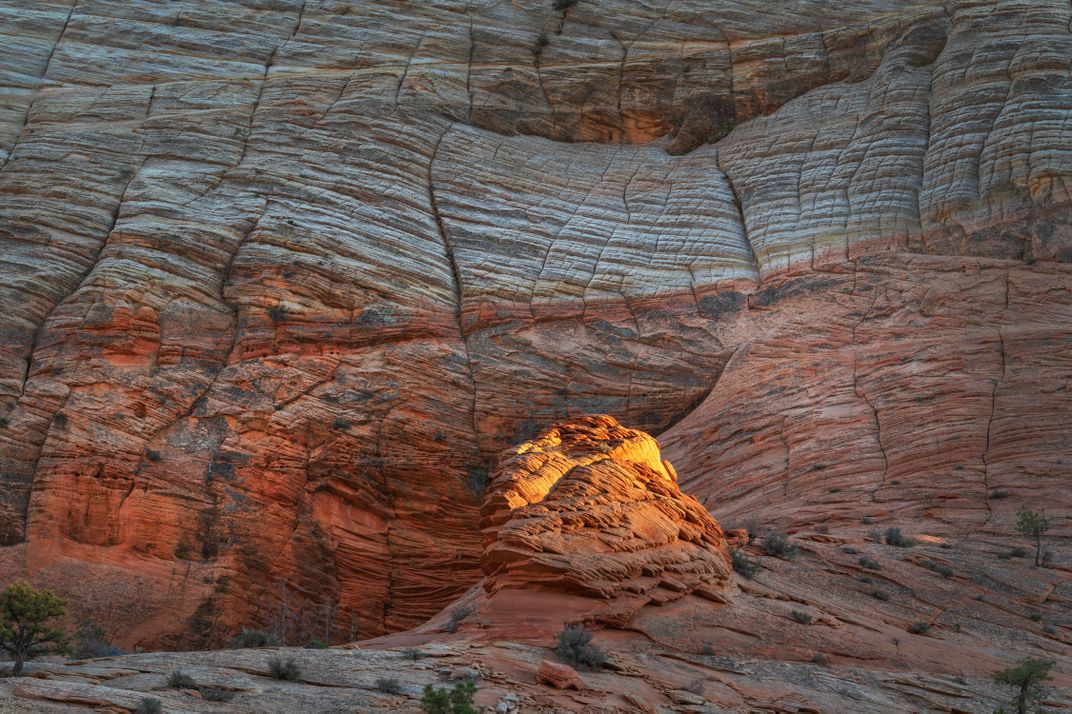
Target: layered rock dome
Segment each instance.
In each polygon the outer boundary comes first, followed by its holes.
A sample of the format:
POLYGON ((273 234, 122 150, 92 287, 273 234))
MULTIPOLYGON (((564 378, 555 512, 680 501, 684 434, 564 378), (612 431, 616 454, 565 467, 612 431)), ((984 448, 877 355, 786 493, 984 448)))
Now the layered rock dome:
MULTIPOLYGON (((728 526, 751 520, 799 534, 821 524, 855 537, 864 519, 995 552, 1009 546, 1018 508, 1069 510, 1072 310, 1071 6, 1064 0, 895 0, 647 3, 583 0, 563 9, 546 0, 396 3, 302 0, 161 3, 60 0, 0 7, 0 336, 0 568, 77 597, 83 614, 121 632, 124 646, 217 644, 244 626, 274 627, 288 608, 292 642, 306 633, 294 614, 332 620, 337 639, 403 630, 426 620, 483 578, 480 507, 499 453, 570 417, 598 412, 657 436, 690 492, 728 526)), ((1017 574, 1019 599, 1057 608, 1068 600, 1067 581, 1043 571, 1017 574)), ((1065 648, 1061 637, 1033 631, 1022 648, 1065 648)), ((1062 515, 1050 532, 1059 553, 1070 531, 1062 515)), ((1009 631, 1031 627, 1018 609, 1009 631)))
POLYGON ((648 434, 623 427, 610 416, 593 416, 555 425, 534 439, 502 453, 481 513, 483 588, 492 596, 501 589, 550 590, 601 598, 628 601, 634 609, 650 602, 661 604, 695 593, 717 599, 732 577, 723 533, 709 513, 694 499, 679 492, 675 469, 661 458, 658 443, 648 434))

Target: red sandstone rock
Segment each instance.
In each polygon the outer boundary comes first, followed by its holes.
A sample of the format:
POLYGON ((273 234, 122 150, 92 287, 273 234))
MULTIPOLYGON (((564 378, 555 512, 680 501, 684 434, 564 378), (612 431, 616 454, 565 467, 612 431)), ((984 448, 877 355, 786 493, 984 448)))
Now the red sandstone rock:
POLYGON ((628 693, 622 695, 627 702, 639 712, 646 714, 656 714, 656 710, 649 703, 639 696, 628 693))
POLYGON ((465 637, 487 640, 503 637, 531 641, 552 641, 567 623, 585 622, 626 628, 645 606, 662 606, 685 599, 703 601, 712 611, 730 601, 732 573, 723 532, 705 509, 678 489, 674 467, 661 457, 657 440, 643 432, 621 426, 612 416, 586 416, 552 426, 537 437, 505 451, 489 485, 481 518, 483 551, 480 565, 486 576, 463 597, 415 631, 421 633, 460 631, 465 637))
POLYGON ((660 604, 684 597, 698 588, 716 590, 729 584, 731 573, 721 528, 696 501, 678 490, 674 469, 661 458, 657 442, 645 433, 625 428, 609 416, 594 416, 555 425, 536 438, 504 452, 492 479, 482 511, 484 589, 493 597, 498 590, 550 590, 605 599, 628 599, 636 608, 648 602, 660 604))
POLYGON ((738 528, 724 532, 725 533, 727 545, 734 548, 740 548, 747 544, 749 540, 749 534, 747 528, 738 528))
MULTIPOLYGON (((23 574, 62 590, 131 645, 216 643, 245 625, 272 628, 286 615, 291 642, 327 620, 336 640, 403 629, 426 619, 479 579, 481 478, 495 454, 564 418, 597 411, 661 436, 686 488, 724 519, 804 530, 825 523, 837 538, 868 516, 957 543, 981 536, 1007 546, 1018 506, 1067 510, 1070 307, 1069 4, 1036 0, 923 2, 802 0, 791 13, 767 12, 770 2, 656 4, 601 0, 554 13, 549 3, 233 3, 223 14, 193 2, 61 2, 2 12, 10 50, 0 57, 0 544, 0 572, 23 574)), ((1067 538, 1068 521, 1055 521, 1053 538, 1067 538)))
POLYGON ((540 662, 537 677, 538 682, 559 689, 568 689, 583 690, 585 686, 579 674, 570 666, 544 659, 540 662))

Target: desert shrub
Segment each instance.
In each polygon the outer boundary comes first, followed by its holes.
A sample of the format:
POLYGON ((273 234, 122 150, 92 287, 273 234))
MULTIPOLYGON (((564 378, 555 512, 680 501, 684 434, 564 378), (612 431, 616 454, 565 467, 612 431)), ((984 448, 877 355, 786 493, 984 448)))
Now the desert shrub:
POLYGON ((305 649, 328 649, 330 646, 318 637, 314 636, 309 640, 305 646, 305 649))
POLYGON ((870 531, 870 539, 874 542, 879 544, 883 543, 883 535, 881 530, 875 528, 870 531))
POLYGON ((68 418, 64 412, 60 411, 55 414, 53 418, 54 423, 58 428, 62 429, 66 428, 68 422, 68 418))
POLYGON ((167 687, 177 689, 197 689, 197 682, 190 676, 185 673, 180 669, 171 673, 167 681, 167 687))
POLYGON ((81 659, 114 656, 123 654, 122 650, 112 644, 103 628, 89 620, 83 620, 78 626, 75 632, 73 649, 72 653, 74 657, 81 659))
POLYGON ((553 0, 552 6, 554 10, 559 11, 563 11, 575 5, 579 0, 553 0))
POLYGON ((925 633, 930 629, 930 625, 925 622, 918 621, 913 623, 909 628, 909 631, 914 634, 921 634, 925 633))
POLYGON ((382 692, 390 694, 400 694, 402 690, 401 684, 399 680, 395 678, 380 677, 376 680, 375 685, 376 689, 382 692))
POLYGON ((1010 491, 1000 489, 990 492, 990 498, 999 500, 1007 498, 1010 494, 1010 491))
POLYGON ((767 554, 787 560, 791 560, 795 558, 798 551, 798 547, 790 542, 788 535, 778 532, 771 532, 764 538, 763 549, 767 554))
POLYGON ((234 638, 231 643, 231 647, 236 649, 278 646, 279 642, 275 636, 262 630, 258 629, 244 628, 241 633, 234 638))
POLYGON ((746 579, 753 579, 760 569, 760 564, 755 560, 747 556, 743 551, 736 549, 731 549, 731 559, 733 570, 746 579))
POLYGON ((475 612, 475 607, 469 605, 456 607, 451 611, 450 618, 445 628, 447 632, 453 633, 457 631, 462 621, 475 612))
POLYGON ((826 665, 828 662, 827 658, 821 653, 816 653, 812 658, 812 663, 820 665, 826 665))
POLYGON ((557 654, 570 664, 595 670, 600 669, 606 662, 606 655, 603 650, 591 643, 593 634, 582 625, 568 625, 560 633, 556 650, 557 654))
POLYGON ((792 612, 792 616, 795 621, 801 624, 807 625, 812 623, 813 619, 811 615, 803 611, 795 610, 792 612))
POLYGON ((881 564, 867 556, 861 556, 858 560, 859 565, 866 569, 875 570, 881 570, 881 564))
POLYGON ((291 681, 302 681, 302 674, 300 669, 293 658, 283 659, 274 656, 269 662, 269 672, 271 677, 278 680, 291 681))
POLYGON ((1057 630, 1053 626, 1047 625, 1042 628, 1042 631, 1047 634, 1053 636, 1057 636, 1057 630))
POLYGON ((866 525, 870 525, 874 523, 874 519, 873 519, 869 517, 865 517, 861 519, 861 524, 866 525))
POLYGON ((713 656, 717 654, 716 650, 714 649, 712 645, 706 643, 701 647, 700 654, 706 656, 713 656))
POLYGON ((415 662, 424 657, 424 653, 418 648, 407 648, 401 652, 403 657, 415 662))
POLYGON ((162 710, 162 705, 159 699, 147 697, 141 699, 136 710, 136 714, 161 714, 162 710))
POLYGON ((859 574, 861 575, 856 576, 856 580, 860 582, 868 584, 871 584, 875 581, 870 576, 863 574, 859 574))
POLYGON ((886 591, 880 590, 876 590, 872 592, 872 596, 876 599, 881 601, 886 602, 890 600, 890 595, 886 591))
POLYGON ((161 460, 161 455, 159 451, 155 450, 148 450, 146 453, 148 460, 153 462, 157 462, 161 460))
POLYGON ((204 700, 216 702, 228 702, 232 700, 235 695, 232 691, 216 687, 201 687, 199 690, 201 695, 204 700))
POLYGON ((903 535, 899 527, 891 527, 886 529, 884 536, 885 542, 888 545, 904 548, 912 547, 916 544, 914 540, 903 535))
POLYGON ((462 682, 455 685, 452 690, 437 689, 430 685, 424 687, 421 703, 422 711, 428 714, 476 714, 477 710, 472 703, 477 687, 471 682, 462 682))
POLYGON ((955 573, 953 569, 943 564, 927 560, 920 563, 921 566, 946 578, 951 578, 955 573))
POLYGON ((1027 549, 1021 547, 1017 547, 1009 550, 1009 557, 1022 558, 1027 556, 1027 549))
POLYGON ((1043 619, 1041 613, 1036 612, 1032 612, 1028 617, 1034 622, 1039 622, 1043 619))
POLYGON ((843 546, 839 549, 841 553, 852 555, 859 553, 856 548, 849 546, 843 546))
POLYGON ((348 420, 341 418, 335 418, 332 423, 332 428, 339 430, 345 430, 349 428, 351 424, 348 420))

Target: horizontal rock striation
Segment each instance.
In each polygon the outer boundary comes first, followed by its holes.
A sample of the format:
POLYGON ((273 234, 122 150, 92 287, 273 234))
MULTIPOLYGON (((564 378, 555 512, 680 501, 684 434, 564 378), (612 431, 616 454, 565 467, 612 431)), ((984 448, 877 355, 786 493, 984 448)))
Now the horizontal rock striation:
POLYGON ((660 437, 666 454, 681 469, 683 490, 694 494, 728 526, 751 523, 794 530, 820 524, 849 526, 865 518, 876 523, 922 521, 943 532, 986 537, 1015 533, 1016 510, 1028 503, 1033 509, 1053 509, 1063 502, 1069 459, 1067 444, 1072 406, 1063 386, 1072 376, 1068 347, 1072 338, 1072 274, 1063 265, 1000 260, 898 255, 865 258, 777 283, 750 296, 747 318, 738 325, 740 346, 705 402, 660 437))
POLYGON ((494 455, 568 417, 602 412, 663 439, 685 485, 723 517, 754 513, 802 525, 839 503, 849 518, 877 508, 937 517, 950 529, 1006 526, 1006 507, 1046 503, 1066 473, 1070 411, 1063 392, 1072 234, 1069 209, 1072 9, 1065 0, 794 2, 792 11, 751 0, 665 4, 583 0, 559 11, 551 3, 171 2, 78 1, 0 7, 0 364, 0 544, 4 565, 79 593, 86 579, 111 585, 85 607, 106 622, 113 591, 145 605, 123 622, 133 643, 180 642, 192 628, 220 639, 244 625, 282 628, 293 641, 325 614, 340 637, 403 629, 427 618, 481 577, 477 513, 494 455), (986 488, 1017 486, 990 522, 986 488))

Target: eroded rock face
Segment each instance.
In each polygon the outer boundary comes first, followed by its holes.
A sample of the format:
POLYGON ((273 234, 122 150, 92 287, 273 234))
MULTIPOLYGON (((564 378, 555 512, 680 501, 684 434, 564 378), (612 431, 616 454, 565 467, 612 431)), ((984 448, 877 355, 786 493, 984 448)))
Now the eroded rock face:
POLYGON ((718 599, 718 592, 730 581, 730 567, 722 530, 701 505, 678 489, 674 467, 661 459, 658 443, 648 434, 623 427, 610 416, 593 416, 555 425, 540 436, 502 454, 482 511, 484 589, 493 596, 500 589, 549 590, 608 599, 627 598, 637 607, 649 602, 661 603, 676 600, 694 592, 718 599))
POLYGON ((914 522, 947 535, 990 537, 1015 534, 1016 510, 1067 508, 1072 401, 1061 385, 1072 381, 1072 274, 1062 265, 963 258, 876 256, 775 282, 750 297, 749 315, 737 324, 739 347, 712 393, 689 416, 660 436, 667 455, 682 469, 684 489, 699 498, 728 528, 751 522, 788 530, 856 525, 862 520, 903 524, 914 522))
POLYGON ((1065 503, 1071 406, 1058 386, 1068 381, 1071 156, 1070 5, 1064 0, 794 2, 791 9, 756 0, 656 4, 602 0, 555 10, 549 0, 385 4, 362 2, 66 2, 0 7, 6 42, 0 61, 0 537, 0 564, 74 595, 87 592, 86 613, 125 633, 124 646, 187 642, 191 631, 219 640, 243 626, 273 627, 286 609, 293 640, 327 615, 339 637, 396 631, 423 621, 481 578, 478 516, 486 473, 498 452, 576 414, 608 413, 630 426, 661 435, 688 484, 720 516, 755 516, 799 527, 837 514, 847 522, 879 512, 932 520, 960 538, 982 527, 1007 529, 1017 507, 1065 503), (1016 484, 997 508, 984 494, 1016 484), (115 602, 139 603, 120 619, 115 602))

